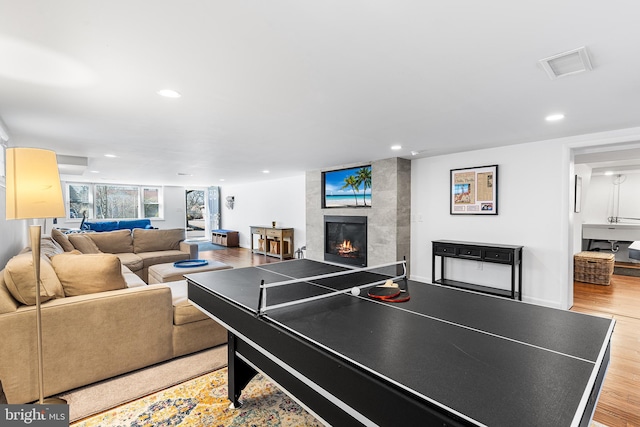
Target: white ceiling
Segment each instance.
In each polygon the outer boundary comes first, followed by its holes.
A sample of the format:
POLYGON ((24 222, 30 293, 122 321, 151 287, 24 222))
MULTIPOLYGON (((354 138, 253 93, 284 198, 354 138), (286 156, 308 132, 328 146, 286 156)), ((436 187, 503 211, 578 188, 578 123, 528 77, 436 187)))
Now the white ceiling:
POLYGON ((372 0, 309 1, 291 0, 248 1, 0 0, 0 114, 11 136, 9 145, 45 147, 64 155, 88 157, 88 168, 77 180, 182 185, 221 185, 290 176, 310 170, 398 156, 411 157, 411 150, 427 156, 640 126, 640 57, 638 53, 640 4, 636 1, 556 0, 479 2, 475 0, 434 1, 372 0), (551 81, 538 64, 539 59, 586 45, 593 65, 592 71, 551 81), (169 100, 155 94, 166 87, 179 91, 183 98, 169 100), (545 122, 545 115, 562 111, 567 117, 561 122, 545 122), (394 143, 404 147, 397 153, 389 149, 394 143))

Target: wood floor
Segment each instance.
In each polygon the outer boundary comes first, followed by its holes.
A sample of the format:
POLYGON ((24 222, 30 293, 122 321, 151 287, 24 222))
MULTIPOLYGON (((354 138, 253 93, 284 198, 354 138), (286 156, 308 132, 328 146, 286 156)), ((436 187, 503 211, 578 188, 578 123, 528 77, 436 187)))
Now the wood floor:
POLYGON ((640 278, 620 275, 614 275, 610 286, 604 286, 574 282, 574 305, 571 310, 601 316, 612 317, 617 321, 612 340, 611 361, 593 419, 610 427, 640 427, 640 278))
POLYGON ((246 267, 268 263, 275 262, 280 262, 279 258, 272 257, 263 255, 253 254, 250 249, 244 248, 230 248, 226 249, 199 252, 199 258, 219 261, 236 268, 246 267))
MULTIPOLYGON (((615 318, 617 322, 612 339, 612 358, 595 413, 594 420, 609 427, 640 427, 640 277, 614 275, 610 286, 592 285, 578 282, 574 283, 574 306, 570 310, 595 315, 615 318)), ((279 259, 252 254, 249 249, 239 248, 200 252, 199 258, 221 261, 236 268, 280 261, 279 259)))

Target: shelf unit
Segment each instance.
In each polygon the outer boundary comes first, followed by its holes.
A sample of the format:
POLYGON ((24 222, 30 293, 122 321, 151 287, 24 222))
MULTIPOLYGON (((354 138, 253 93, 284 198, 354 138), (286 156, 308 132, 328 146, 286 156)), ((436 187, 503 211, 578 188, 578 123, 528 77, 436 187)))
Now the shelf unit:
POLYGON ((239 232, 230 230, 212 230, 212 243, 228 247, 239 247, 239 232))
POLYGON ((432 241, 432 283, 466 289, 513 299, 522 300, 522 246, 491 244, 443 240, 432 241), (445 258, 452 258, 508 265, 511 269, 511 289, 507 290, 465 282, 453 280, 445 278, 445 258), (440 257, 440 279, 436 279, 436 256, 440 257))
POLYGON ((294 228, 285 228, 262 226, 250 226, 251 244, 251 252, 280 258, 281 260, 286 259, 293 258, 294 232, 294 228), (257 247, 255 246, 255 236, 257 236, 257 247))

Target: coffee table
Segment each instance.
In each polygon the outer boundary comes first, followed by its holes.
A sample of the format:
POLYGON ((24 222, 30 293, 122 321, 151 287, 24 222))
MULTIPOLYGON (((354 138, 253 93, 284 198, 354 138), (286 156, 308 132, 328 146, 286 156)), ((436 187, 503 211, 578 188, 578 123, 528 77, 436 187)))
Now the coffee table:
POLYGON ((228 269, 233 267, 218 261, 208 260, 208 264, 201 266, 189 267, 185 268, 179 267, 175 267, 173 262, 170 263, 158 264, 150 266, 148 272, 149 284, 163 283, 183 280, 185 274, 228 269))

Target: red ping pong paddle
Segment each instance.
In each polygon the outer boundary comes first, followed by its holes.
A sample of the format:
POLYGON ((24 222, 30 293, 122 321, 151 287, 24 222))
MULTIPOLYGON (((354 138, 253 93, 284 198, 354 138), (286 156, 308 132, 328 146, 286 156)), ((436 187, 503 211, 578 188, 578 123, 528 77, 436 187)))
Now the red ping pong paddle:
POLYGON ((410 300, 410 294, 408 290, 404 291, 403 291, 395 297, 387 298, 382 301, 386 302, 397 303, 405 302, 410 300))
POLYGON ((401 292, 399 287, 391 286, 377 286, 369 289, 368 294, 369 297, 380 300, 387 300, 390 298, 394 298, 399 296, 401 292))

